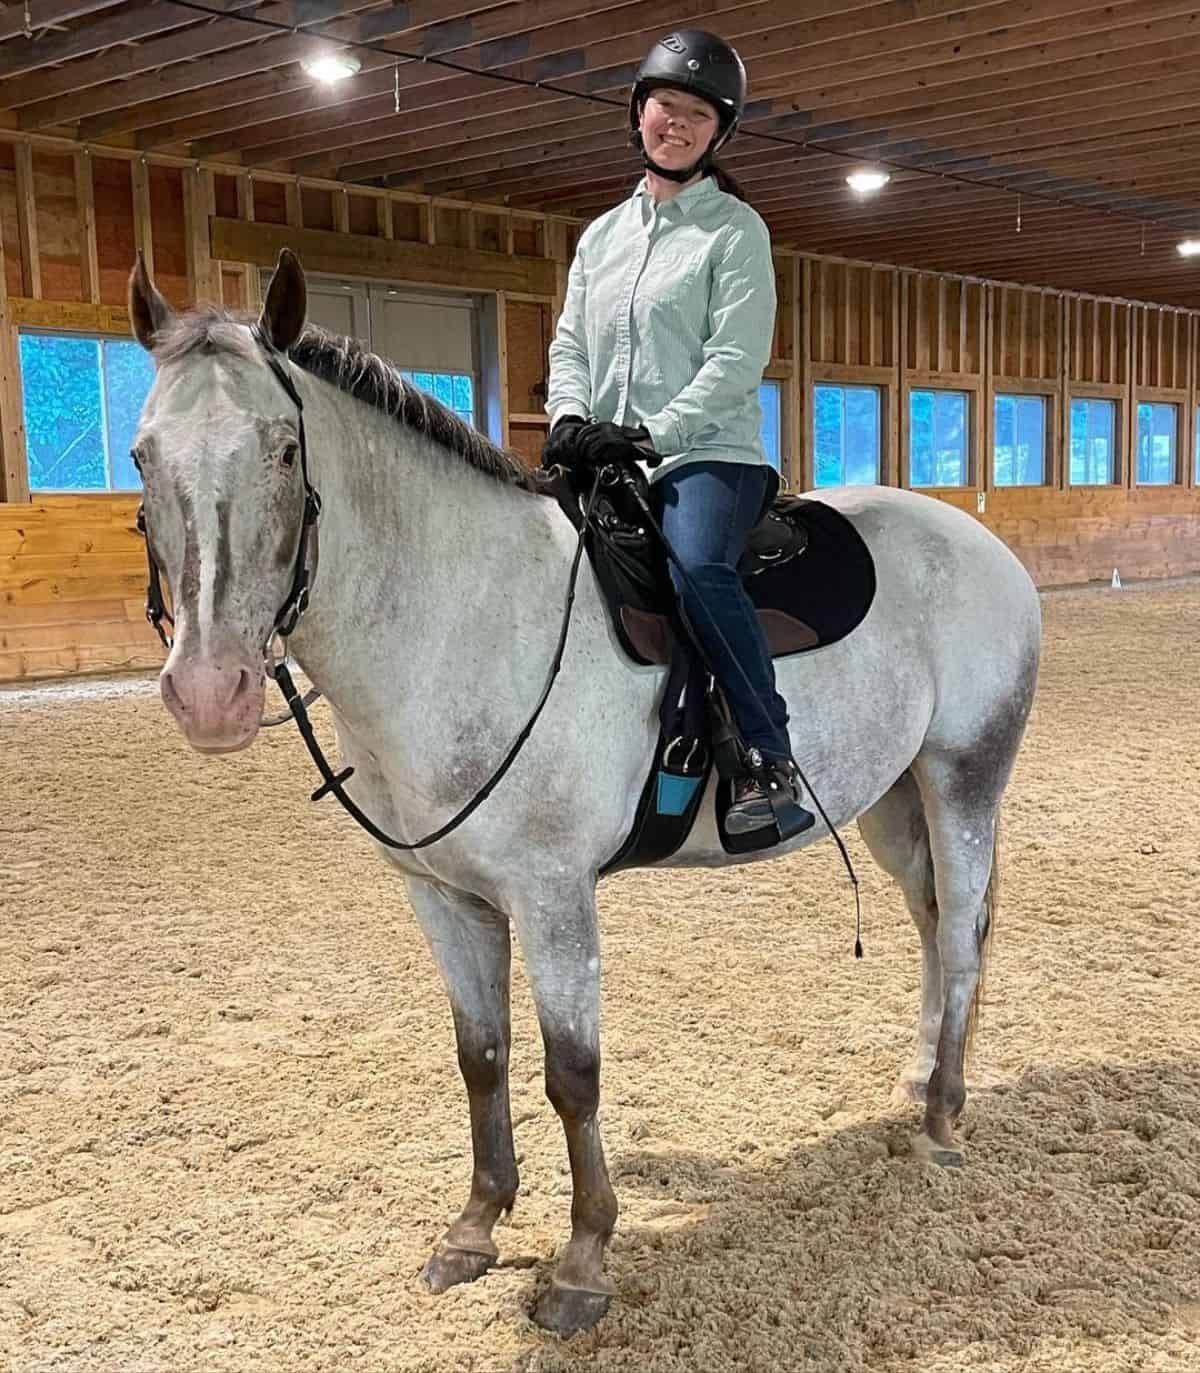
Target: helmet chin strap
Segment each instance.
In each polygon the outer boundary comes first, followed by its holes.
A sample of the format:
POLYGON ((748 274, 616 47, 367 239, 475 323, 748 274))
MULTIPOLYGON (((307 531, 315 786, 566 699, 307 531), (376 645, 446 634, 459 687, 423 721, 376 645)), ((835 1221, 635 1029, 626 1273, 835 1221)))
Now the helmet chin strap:
POLYGON ((646 151, 644 141, 640 133, 636 133, 634 137, 646 169, 658 176, 676 183, 687 182, 699 172, 706 173, 711 169, 714 157, 725 138, 719 133, 715 136, 699 160, 686 169, 669 169, 655 162, 646 151))

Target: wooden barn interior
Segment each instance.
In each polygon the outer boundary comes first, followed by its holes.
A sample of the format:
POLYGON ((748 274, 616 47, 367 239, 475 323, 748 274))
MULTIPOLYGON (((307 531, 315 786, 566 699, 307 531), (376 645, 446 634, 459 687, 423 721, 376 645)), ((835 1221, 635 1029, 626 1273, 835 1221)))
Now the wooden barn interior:
POLYGON ((171 303, 255 308, 281 245, 293 247, 316 284, 326 319, 358 332, 368 314, 397 364, 415 372, 452 371, 455 339, 466 339, 474 420, 534 463, 545 435, 546 354, 575 244, 586 222, 629 192, 640 171, 627 137, 626 104, 637 62, 670 25, 712 28, 738 47, 749 72, 750 102, 741 132, 722 159, 769 225, 776 251, 779 305, 772 361, 780 463, 794 488, 815 484, 817 395, 865 394, 879 429, 878 481, 909 486, 926 472, 913 458, 913 395, 951 395, 964 420, 958 476, 922 490, 970 511, 1012 547, 1041 586, 1200 573, 1200 498, 1197 494, 1200 262, 1178 248, 1199 227, 1200 157, 1188 144, 1200 107, 1200 13, 1178 0, 916 0, 772 0, 768 3, 612 3, 607 0, 415 0, 402 4, 328 0, 18 0, 0 7, 0 680, 157 666, 162 650, 143 619, 145 567, 135 491, 120 489, 115 456, 105 489, 61 490, 31 480, 30 339, 128 340, 125 282, 139 250, 171 303), (1032 397, 1034 475, 997 464, 998 416, 1032 397), (1071 459, 1091 411, 1093 401, 1107 434, 1100 473, 1071 459), (350 57, 354 74, 328 85, 305 68, 321 56, 350 57), (845 177, 862 166, 891 174, 878 195, 855 195, 845 177), (422 335, 437 356, 416 355, 422 335))

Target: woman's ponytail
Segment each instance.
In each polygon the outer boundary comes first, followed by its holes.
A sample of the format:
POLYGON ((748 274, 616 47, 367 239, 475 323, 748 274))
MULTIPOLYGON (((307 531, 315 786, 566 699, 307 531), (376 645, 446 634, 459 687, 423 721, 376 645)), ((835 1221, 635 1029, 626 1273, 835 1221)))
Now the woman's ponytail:
POLYGON ((719 189, 741 201, 748 203, 748 197, 743 189, 734 177, 718 164, 714 162, 711 166, 707 174, 715 180, 719 189))

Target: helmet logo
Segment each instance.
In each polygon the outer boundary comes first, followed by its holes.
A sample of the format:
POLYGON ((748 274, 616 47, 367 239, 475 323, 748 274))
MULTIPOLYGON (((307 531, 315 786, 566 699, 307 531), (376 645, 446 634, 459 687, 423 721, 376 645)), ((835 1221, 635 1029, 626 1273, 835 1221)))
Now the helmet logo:
POLYGON ((678 54, 683 54, 686 50, 686 43, 680 38, 678 34, 671 34, 661 40, 661 45, 673 53, 678 54))

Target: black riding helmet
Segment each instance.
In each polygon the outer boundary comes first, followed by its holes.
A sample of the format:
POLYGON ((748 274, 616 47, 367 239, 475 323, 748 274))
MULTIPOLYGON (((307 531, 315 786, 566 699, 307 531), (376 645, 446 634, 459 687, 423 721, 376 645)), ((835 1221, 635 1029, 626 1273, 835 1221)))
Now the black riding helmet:
POLYGON ((678 181, 688 181, 698 170, 707 169, 716 153, 733 135, 742 116, 746 100, 746 76, 744 66, 736 51, 715 34, 700 30, 676 30, 658 41, 638 69, 630 100, 629 112, 633 143, 642 152, 645 165, 659 175, 678 181), (691 167, 678 172, 661 168, 646 156, 638 127, 643 103, 652 89, 669 87, 702 97, 716 108, 719 122, 718 134, 698 162, 691 167))

